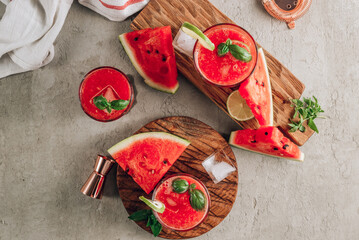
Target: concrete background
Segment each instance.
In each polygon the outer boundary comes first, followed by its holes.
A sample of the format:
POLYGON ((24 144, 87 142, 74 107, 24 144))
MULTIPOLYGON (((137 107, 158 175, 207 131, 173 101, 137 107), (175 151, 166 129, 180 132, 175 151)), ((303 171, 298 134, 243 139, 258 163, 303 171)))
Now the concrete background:
MULTIPOLYGON (((35 71, 8 77, 0 80, 0 239, 115 239, 128 240, 153 239, 152 236, 127 219, 127 215, 117 192, 115 180, 115 168, 111 172, 101 201, 93 200, 81 194, 79 190, 91 171, 95 155, 101 153, 116 142, 130 135, 144 124, 157 118, 175 115, 187 115, 201 120, 227 136, 237 125, 193 86, 180 75, 180 88, 174 96, 156 91, 146 86, 133 67, 117 39, 118 34, 129 31, 130 20, 120 23, 110 21, 75 2, 72 7, 62 31, 56 41, 56 55, 51 64, 35 71), (84 74, 93 68, 102 65, 116 66, 132 77, 136 91, 136 102, 129 114, 117 121, 105 124, 92 120, 82 112, 78 98, 78 87, 84 74)), ((272 158, 234 149, 238 161, 240 182, 237 200, 229 216, 217 227, 198 239, 359 239, 359 109, 359 2, 350 0, 314 1, 309 13, 298 21, 296 30, 288 30, 285 24, 274 19, 267 14, 259 1, 211 0, 216 6, 236 22, 250 31, 257 41, 290 69, 306 86, 305 96, 317 96, 329 119, 316 121, 321 134, 314 135, 302 149, 306 154, 305 162, 300 163, 272 158)), ((4 11, 4 6, 0 6, 0 17, 4 11)))

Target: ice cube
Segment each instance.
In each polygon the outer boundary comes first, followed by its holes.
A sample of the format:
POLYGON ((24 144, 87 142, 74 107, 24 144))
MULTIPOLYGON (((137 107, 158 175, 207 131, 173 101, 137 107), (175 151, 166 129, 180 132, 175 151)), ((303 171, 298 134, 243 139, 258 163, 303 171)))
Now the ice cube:
POLYGON ((219 162, 212 167, 212 171, 211 172, 214 178, 214 182, 217 183, 221 181, 227 177, 230 173, 236 170, 234 167, 229 164, 225 162, 219 162))
POLYGON ((203 160, 202 164, 206 171, 209 173, 211 172, 213 167, 215 163, 214 164, 215 160, 215 155, 213 155, 209 157, 204 161, 203 160))
POLYGON ((193 56, 193 50, 196 40, 194 39, 190 36, 185 33, 180 29, 177 34, 174 40, 173 39, 173 44, 174 48, 182 53, 186 54, 187 56, 192 58, 193 56))

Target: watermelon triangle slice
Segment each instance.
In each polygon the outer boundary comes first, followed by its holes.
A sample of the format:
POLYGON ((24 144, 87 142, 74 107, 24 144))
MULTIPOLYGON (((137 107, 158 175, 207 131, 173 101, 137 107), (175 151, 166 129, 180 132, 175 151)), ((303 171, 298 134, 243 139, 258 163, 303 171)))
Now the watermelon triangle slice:
POLYGON ((256 68, 251 76, 241 84, 238 90, 241 95, 246 101, 247 104, 250 108, 254 116, 258 120, 259 125, 264 126, 273 126, 273 109, 272 96, 271 85, 267 66, 264 53, 262 47, 258 51, 258 60, 256 68))
POLYGON ((172 34, 170 26, 166 26, 153 29, 150 28, 132 32, 121 34, 119 38, 125 50, 134 66, 140 75, 143 77, 146 84, 155 89, 170 93, 175 93, 179 86, 177 79, 178 76, 173 45, 172 44, 172 34))
POLYGON ((304 161, 304 153, 301 152, 297 145, 296 145, 283 135, 280 130, 276 127, 262 127, 258 129, 248 129, 235 131, 231 133, 229 143, 232 146, 255 152, 276 157, 300 161, 304 161))
POLYGON ((177 136, 168 133, 160 132, 147 132, 134 135, 118 143, 109 149, 107 150, 125 172, 127 172, 140 187, 148 194, 153 190, 156 185, 164 175, 175 162, 190 143, 190 142, 177 136))

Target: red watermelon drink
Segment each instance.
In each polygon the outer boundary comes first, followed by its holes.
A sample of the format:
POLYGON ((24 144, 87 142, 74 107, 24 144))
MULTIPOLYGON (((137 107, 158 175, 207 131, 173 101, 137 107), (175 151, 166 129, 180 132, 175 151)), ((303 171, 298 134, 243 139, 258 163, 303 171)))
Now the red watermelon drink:
POLYGON ((180 174, 176 175, 173 175, 163 180, 155 189, 153 193, 153 199, 161 202, 165 205, 165 209, 163 213, 154 212, 155 216, 162 226, 172 230, 183 231, 190 230, 202 223, 208 214, 210 203, 210 199, 208 191, 204 184, 196 178, 187 174, 180 174), (198 201, 194 195, 202 197, 202 206, 195 205, 198 201))
POLYGON ((133 89, 126 75, 116 68, 110 67, 99 67, 89 72, 84 78, 79 89, 79 95, 83 111, 89 116, 94 119, 103 122, 112 121, 118 119, 128 112, 132 105, 133 101, 133 89))
POLYGON ((212 84, 223 87, 232 87, 237 85, 249 77, 254 70, 257 62, 257 49, 255 41, 247 31, 237 25, 231 24, 219 24, 211 27, 203 32, 214 45, 215 49, 212 51, 206 48, 197 41, 194 48, 193 57, 196 69, 206 81, 212 84), (226 54, 221 56, 219 53, 219 49, 220 45, 226 43, 229 38, 231 40, 229 45, 235 45, 239 46, 241 50, 245 49, 247 53, 251 55, 250 59, 246 59, 246 61, 237 59, 227 48, 226 54))

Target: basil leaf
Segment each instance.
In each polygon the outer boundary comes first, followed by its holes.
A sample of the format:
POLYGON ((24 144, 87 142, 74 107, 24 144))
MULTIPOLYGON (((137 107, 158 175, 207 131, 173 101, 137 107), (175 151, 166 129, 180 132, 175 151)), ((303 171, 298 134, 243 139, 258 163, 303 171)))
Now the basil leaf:
POLYGON ((154 215, 152 213, 151 217, 150 215, 151 223, 150 227, 152 232, 155 237, 157 237, 160 233, 162 229, 162 225, 158 222, 154 215))
POLYGON ((232 40, 229 38, 227 39, 225 44, 228 46, 232 44, 232 40))
POLYGON ((117 110, 122 110, 126 108, 128 106, 129 102, 128 100, 113 100, 115 101, 111 101, 110 104, 111 108, 117 110))
POLYGON ((201 210, 205 207, 206 201, 205 195, 204 194, 201 190, 197 189, 195 189, 190 191, 190 203, 193 209, 195 209, 197 211, 201 210))
POLYGON ((319 132, 316 125, 311 117, 308 121, 308 126, 317 133, 319 133, 319 132))
POLYGON ((246 62, 248 62, 252 60, 252 55, 244 48, 240 47, 237 45, 229 45, 229 50, 232 55, 237 59, 246 62))
POLYGON ((104 96, 101 95, 96 97, 93 100, 93 101, 95 105, 98 109, 103 110, 109 107, 110 105, 107 100, 104 96))
POLYGON ((147 220, 148 217, 152 214, 152 210, 144 209, 142 210, 140 210, 130 215, 128 218, 134 221, 142 221, 147 220))
POLYGON ((228 45, 227 45, 224 43, 220 43, 217 48, 217 52, 220 57, 222 57, 226 55, 229 51, 229 49, 228 45))
POLYGON ((177 193, 183 193, 187 191, 189 186, 189 183, 184 179, 178 178, 174 180, 173 179, 172 185, 173 191, 177 193))

